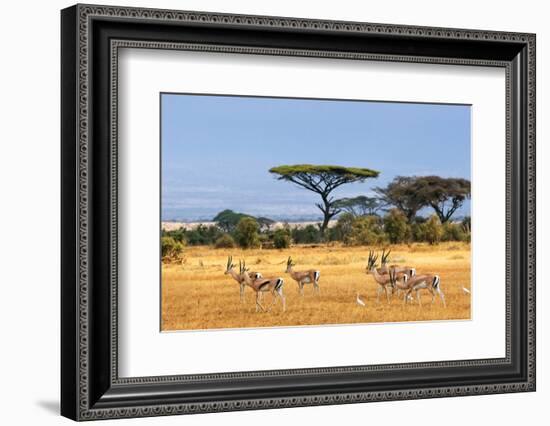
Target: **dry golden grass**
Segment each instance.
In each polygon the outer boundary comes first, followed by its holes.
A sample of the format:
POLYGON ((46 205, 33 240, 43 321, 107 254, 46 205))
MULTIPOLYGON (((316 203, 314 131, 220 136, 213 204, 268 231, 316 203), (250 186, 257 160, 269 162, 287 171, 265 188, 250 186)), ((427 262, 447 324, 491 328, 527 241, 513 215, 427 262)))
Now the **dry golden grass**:
MULTIPOLYGON (((436 247, 422 244, 391 246, 390 262, 404 264, 416 267, 418 273, 438 273, 441 278, 441 287, 447 300, 447 308, 443 307, 439 299, 432 305, 430 296, 424 289, 421 308, 415 303, 405 304, 394 295, 389 305, 383 295, 377 304, 376 295, 378 285, 372 276, 364 274, 368 256, 368 249, 364 247, 323 246, 315 247, 296 246, 285 250, 260 250, 214 249, 207 247, 190 247, 185 250, 186 263, 182 264, 163 264, 162 269, 162 330, 178 330, 311 325, 469 319, 471 296, 463 292, 462 287, 470 288, 470 245, 461 243, 444 243, 436 247), (239 303, 239 285, 229 276, 224 274, 227 257, 230 253, 235 260, 245 259, 251 270, 259 271, 266 277, 283 276, 287 310, 283 313, 278 301, 269 312, 255 312, 255 295, 252 289, 245 288, 245 303, 239 303), (286 260, 289 255, 293 257, 297 270, 313 268, 320 270, 320 295, 314 295, 312 285, 304 286, 304 297, 299 296, 297 283, 285 272, 286 260), (367 305, 363 307, 356 303, 357 292, 367 305)), ((267 293, 264 297, 264 305, 270 305, 272 297, 267 293)))

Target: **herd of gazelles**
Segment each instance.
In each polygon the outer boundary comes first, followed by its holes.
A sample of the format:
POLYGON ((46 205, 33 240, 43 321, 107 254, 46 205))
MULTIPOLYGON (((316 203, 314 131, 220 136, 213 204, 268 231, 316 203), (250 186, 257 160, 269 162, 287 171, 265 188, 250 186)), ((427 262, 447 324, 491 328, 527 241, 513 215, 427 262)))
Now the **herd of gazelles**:
MULTIPOLYGON (((415 267, 394 265, 387 266, 387 261, 390 253, 384 250, 381 255, 381 267, 377 268, 378 255, 370 250, 365 273, 371 274, 378 285, 377 296, 377 301, 380 302, 380 295, 385 292, 388 303, 393 292, 404 293, 403 299, 405 303, 413 299, 412 294, 414 292, 419 305, 421 306, 421 299, 420 290, 426 290, 432 295, 432 304, 438 294, 444 306, 446 306, 445 298, 440 285, 440 278, 438 274, 426 273, 417 275, 415 267)), ((235 270, 236 265, 232 263, 232 256, 229 255, 225 275, 231 275, 240 287, 240 302, 244 302, 244 292, 247 285, 256 293, 256 310, 268 311, 261 303, 263 293, 269 293, 273 294, 273 300, 269 308, 270 309, 277 300, 281 300, 283 312, 286 310, 286 301, 283 292, 284 279, 282 277, 266 278, 259 272, 251 271, 247 268, 244 260, 239 262, 239 274, 235 270)), ((303 288, 305 284, 313 284, 314 293, 319 293, 319 285, 320 271, 313 269, 301 271, 294 270, 295 263, 288 256, 286 271, 298 284, 300 295, 303 296, 303 288)), ((361 303, 358 295, 358 302, 361 303)))

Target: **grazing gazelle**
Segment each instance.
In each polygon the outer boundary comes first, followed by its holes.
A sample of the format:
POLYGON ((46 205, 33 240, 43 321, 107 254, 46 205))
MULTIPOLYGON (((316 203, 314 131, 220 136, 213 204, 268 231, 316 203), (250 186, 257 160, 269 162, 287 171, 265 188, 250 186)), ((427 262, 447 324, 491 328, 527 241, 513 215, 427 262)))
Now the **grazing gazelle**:
POLYGON ((319 293, 319 285, 320 271, 312 269, 304 271, 296 271, 292 269, 295 265, 292 261, 291 257, 289 255, 287 263, 286 273, 289 273, 292 278, 298 283, 300 295, 303 296, 303 288, 304 284, 313 284, 314 290, 317 293, 319 293))
MULTIPOLYGON (((226 270, 223 274, 230 275, 239 284, 240 288, 240 302, 242 303, 244 300, 244 295, 245 285, 244 278, 240 272, 239 274, 233 269, 236 265, 232 264, 232 256, 228 256, 227 267, 226 265, 226 270)), ((262 274, 258 272, 249 272, 250 276, 254 279, 262 278, 262 274)))
POLYGON ((259 307, 263 312, 267 311, 261 303, 262 295, 265 292, 270 292, 273 296, 273 300, 269 308, 269 309, 273 306, 277 299, 281 299, 283 312, 286 312, 286 303, 283 291, 284 280, 280 277, 272 278, 253 278, 248 271, 245 264, 245 260, 240 263, 240 274, 244 279, 244 283, 253 289, 256 293, 256 313, 259 307))
POLYGON ((433 274, 428 274, 416 275, 413 277, 408 277, 408 275, 404 275, 401 277, 396 277, 392 273, 392 285, 395 285, 399 289, 406 290, 405 299, 405 304, 414 290, 419 306, 421 306, 421 297, 419 291, 425 289, 432 294, 432 304, 434 303, 436 293, 440 297, 444 307, 446 307, 446 301, 440 285, 440 279, 439 275, 433 274))

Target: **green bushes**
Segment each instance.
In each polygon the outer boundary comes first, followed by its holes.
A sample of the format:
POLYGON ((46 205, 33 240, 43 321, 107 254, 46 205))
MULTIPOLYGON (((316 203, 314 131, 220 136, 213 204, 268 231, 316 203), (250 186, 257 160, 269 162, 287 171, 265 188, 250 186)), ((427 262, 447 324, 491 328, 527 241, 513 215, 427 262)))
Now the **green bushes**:
POLYGON ((425 223, 422 224, 422 228, 423 236, 422 240, 427 242, 432 245, 440 242, 443 236, 444 232, 443 227, 440 220, 437 215, 433 214, 425 223))
POLYGON ((214 244, 216 248, 234 248, 236 245, 236 243, 232 236, 228 234, 223 234, 216 240, 214 244))
POLYGON ((383 219, 384 225, 384 230, 390 242, 395 244, 409 241, 411 236, 411 228, 404 213, 397 209, 391 209, 388 213, 383 219))
POLYGON ((273 244, 275 248, 280 249, 289 248, 291 244, 291 240, 290 231, 289 229, 281 228, 283 229, 278 229, 274 232, 273 237, 273 244))
POLYGON ((466 231, 464 226, 460 223, 452 223, 446 222, 448 223, 443 224, 443 232, 442 241, 469 241, 469 233, 466 231))
POLYGON ((161 239, 161 252, 162 258, 176 259, 180 256, 183 251, 184 245, 182 242, 176 241, 173 237, 167 236, 162 236, 161 239))
POLYGON ((339 217, 335 226, 329 229, 329 241, 341 241, 345 243, 347 241, 351 238, 353 231, 353 224, 356 218, 352 213, 342 213, 339 217))
POLYGON ((291 230, 291 237, 293 241, 297 244, 315 244, 321 242, 322 236, 319 227, 310 224, 302 228, 296 227, 291 230))
POLYGON ((274 221, 259 224, 257 219, 247 215, 242 215, 232 232, 225 232, 217 225, 200 225, 192 229, 181 228, 173 231, 162 231, 162 258, 177 258, 183 250, 183 246, 208 245, 222 249, 238 247, 245 249, 262 247, 266 248, 287 249, 293 244, 318 244, 324 242, 340 242, 346 245, 356 245, 407 244, 413 242, 427 242, 434 245, 442 241, 454 241, 471 242, 470 218, 466 217, 462 222, 447 222, 442 224, 439 218, 435 214, 428 218, 417 216, 410 223, 400 210, 392 209, 382 217, 376 215, 356 216, 350 213, 341 213, 335 225, 327 229, 324 239, 319 226, 314 224, 290 226, 287 223, 284 227, 273 230, 274 221))
POLYGON ((378 216, 363 216, 354 219, 351 224, 351 232, 344 237, 344 244, 351 245, 372 245, 383 244, 387 238, 384 231, 382 222, 378 216))
POLYGON ((216 226, 211 225, 207 226, 201 224, 197 228, 190 230, 184 230, 182 235, 188 245, 194 246, 195 245, 211 245, 222 235, 222 231, 216 226))
POLYGON ((237 225, 235 232, 235 239, 239 246, 246 249, 249 248, 257 248, 260 244, 260 240, 258 232, 259 230, 259 226, 257 222, 254 218, 249 217, 245 217, 240 219, 237 225))

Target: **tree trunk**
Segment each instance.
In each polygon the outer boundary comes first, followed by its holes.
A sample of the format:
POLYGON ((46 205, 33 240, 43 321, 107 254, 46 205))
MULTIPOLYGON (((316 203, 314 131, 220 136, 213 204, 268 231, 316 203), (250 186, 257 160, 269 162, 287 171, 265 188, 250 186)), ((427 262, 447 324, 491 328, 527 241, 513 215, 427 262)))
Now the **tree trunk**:
POLYGON ((322 195, 321 196, 323 201, 324 207, 324 208, 319 207, 323 213, 324 216, 322 224, 320 230, 323 240, 325 237, 325 233, 328 226, 330 220, 333 215, 330 210, 331 209, 331 205, 326 196, 322 195))

